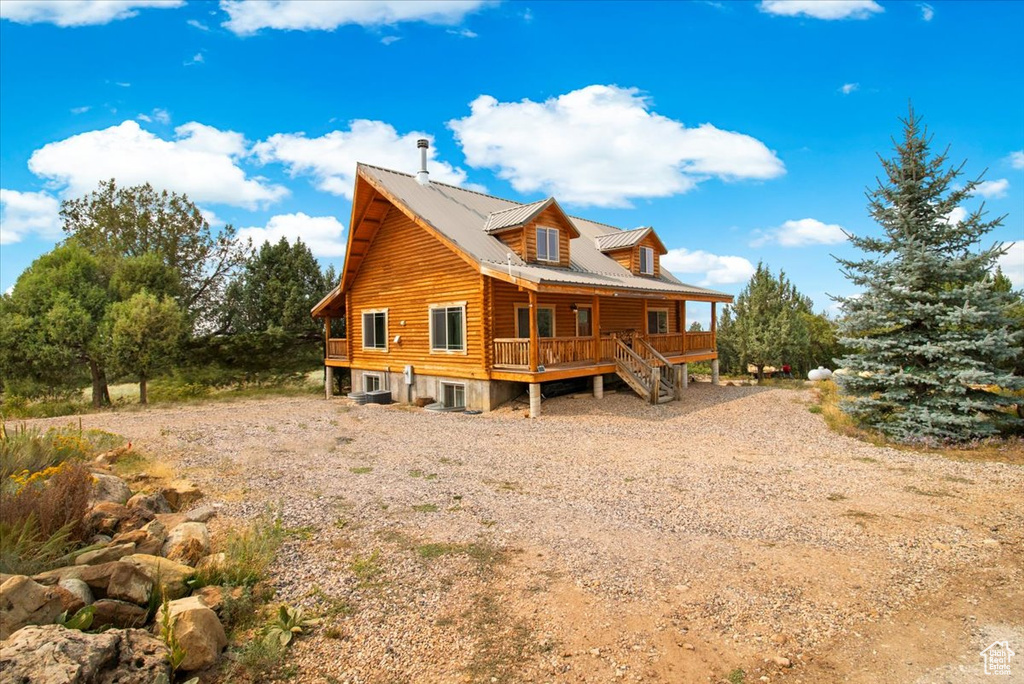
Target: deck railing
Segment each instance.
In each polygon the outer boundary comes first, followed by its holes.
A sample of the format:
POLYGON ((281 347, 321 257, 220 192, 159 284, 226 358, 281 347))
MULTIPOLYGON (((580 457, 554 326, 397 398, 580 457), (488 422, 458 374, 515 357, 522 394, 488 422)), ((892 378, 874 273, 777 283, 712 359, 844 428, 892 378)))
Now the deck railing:
MULTIPOLYGON (((713 338, 710 332, 651 334, 633 333, 602 336, 598 342, 591 337, 571 337, 539 338, 538 363, 546 368, 562 367, 599 362, 611 362, 615 360, 617 337, 629 340, 637 338, 643 340, 659 353, 666 356, 674 356, 693 351, 709 351, 713 349, 713 338), (599 357, 595 360, 595 350, 599 351, 599 357)), ((528 369, 530 362, 530 349, 529 338, 496 338, 493 342, 493 366, 512 369, 528 369)))
POLYGON ((347 358, 347 338, 329 338, 327 341, 327 359, 343 359, 347 358))

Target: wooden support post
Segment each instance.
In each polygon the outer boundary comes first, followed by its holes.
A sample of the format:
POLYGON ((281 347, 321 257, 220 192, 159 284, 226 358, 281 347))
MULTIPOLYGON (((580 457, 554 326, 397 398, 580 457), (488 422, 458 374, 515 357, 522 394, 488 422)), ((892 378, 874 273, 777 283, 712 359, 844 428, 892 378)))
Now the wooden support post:
POLYGON ((717 317, 716 302, 711 302, 711 319, 712 347, 713 350, 717 350, 716 340, 717 336, 717 317))
POLYGON ((332 366, 325 366, 325 398, 329 400, 332 399, 334 387, 334 370, 332 366))
MULTIPOLYGON (((529 302, 529 363, 531 372, 537 372, 539 364, 539 350, 537 316, 537 293, 533 290, 528 290, 529 302)), ((539 407, 539 398, 538 400, 538 409, 539 407)))
POLYGON ((346 340, 346 358, 352 359, 353 351, 353 332, 355 328, 351 304, 351 291, 346 292, 346 301, 345 316, 346 324, 345 328, 346 340))
POLYGON ((603 375, 597 375, 593 377, 593 396, 598 399, 603 398, 603 375))
POLYGON ((651 388, 650 403, 657 405, 660 394, 660 381, 661 375, 660 368, 654 365, 651 369, 651 388))
POLYGON ((600 313, 600 309, 599 296, 595 294, 592 299, 591 318, 592 329, 594 340, 594 364, 600 363, 601 357, 600 313))
POLYGON ((682 400, 682 391, 684 387, 684 381, 683 379, 685 371, 685 364, 673 366, 674 372, 674 392, 676 400, 682 400))
POLYGON ((531 383, 529 386, 529 414, 530 418, 538 418, 541 414, 541 398, 540 383, 531 383))
POLYGON ((684 354, 687 350, 687 337, 686 314, 686 302, 684 299, 681 303, 680 320, 680 330, 683 336, 682 350, 684 354))
POLYGON ((329 343, 331 332, 331 319, 330 314, 324 318, 325 326, 325 358, 329 357, 329 343))

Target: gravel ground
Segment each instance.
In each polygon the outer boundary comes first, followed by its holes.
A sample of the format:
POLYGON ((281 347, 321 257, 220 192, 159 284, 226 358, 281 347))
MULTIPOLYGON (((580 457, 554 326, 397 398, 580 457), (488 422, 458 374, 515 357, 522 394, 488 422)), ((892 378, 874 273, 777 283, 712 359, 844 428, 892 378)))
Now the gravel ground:
POLYGON ((692 384, 683 401, 651 407, 630 393, 549 400, 541 420, 525 420, 521 409, 504 409, 488 415, 431 414, 406 407, 350 406, 346 400, 290 398, 86 416, 85 424, 118 431, 186 473, 224 506, 225 519, 247 520, 269 505, 280 506, 292 535, 275 565, 274 583, 279 599, 327 614, 325 625, 292 649, 293 682, 716 681, 741 666, 750 681, 944 681, 938 674, 973 668, 980 625, 996 621, 1019 634, 1023 621, 1024 468, 1010 464, 961 462, 929 454, 881 448, 835 435, 809 409, 809 392, 692 384), (876 657, 891 626, 923 625, 914 635, 903 629, 893 647, 914 652, 910 660, 876 657), (941 636, 924 629, 941 618, 951 625, 941 636))

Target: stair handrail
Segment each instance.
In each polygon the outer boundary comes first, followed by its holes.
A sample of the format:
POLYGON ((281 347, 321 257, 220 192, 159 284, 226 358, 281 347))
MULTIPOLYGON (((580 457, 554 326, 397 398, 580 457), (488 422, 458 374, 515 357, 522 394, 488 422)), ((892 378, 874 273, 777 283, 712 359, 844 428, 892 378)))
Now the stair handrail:
POLYGON ((635 342, 639 341, 644 349, 663 364, 670 367, 674 365, 655 348, 650 343, 650 342, 643 338, 637 338, 633 341, 635 342))

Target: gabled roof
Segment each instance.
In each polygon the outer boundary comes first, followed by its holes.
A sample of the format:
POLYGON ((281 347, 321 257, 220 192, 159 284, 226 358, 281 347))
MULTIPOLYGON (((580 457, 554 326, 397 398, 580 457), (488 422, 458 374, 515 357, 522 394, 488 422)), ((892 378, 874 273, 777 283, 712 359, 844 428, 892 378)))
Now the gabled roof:
POLYGON ((571 220, 552 197, 532 203, 515 206, 490 213, 483 227, 485 232, 492 234, 526 225, 550 207, 554 208, 561 217, 566 225, 571 231, 571 238, 579 237, 579 234, 571 220))
POLYGON ((661 254, 667 253, 666 249, 651 226, 625 231, 619 230, 596 237, 596 244, 599 251, 604 252, 608 252, 623 249, 630 248, 638 244, 649 235, 653 235, 659 247, 661 254))
MULTIPOLYGON (((509 273, 524 284, 572 286, 665 294, 686 295, 729 302, 732 295, 701 287, 682 283, 662 267, 659 277, 636 276, 596 247, 597 237, 623 231, 612 226, 566 215, 567 224, 575 228, 580 236, 570 241, 570 268, 526 263, 492 234, 498 225, 507 227, 526 223, 549 206, 559 207, 553 198, 525 204, 433 181, 420 185, 412 175, 360 163, 357 167, 357 197, 360 179, 419 223, 435 232, 439 238, 485 274, 503 278, 509 273)), ((350 265, 346 256, 345 277, 350 265)), ((352 224, 350 234, 359 227, 352 224)))

